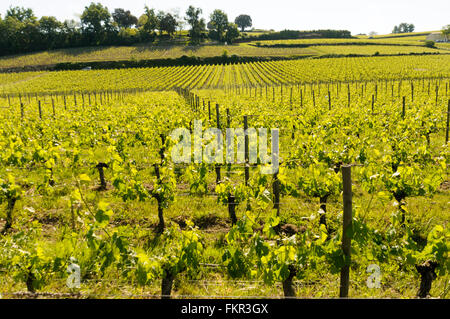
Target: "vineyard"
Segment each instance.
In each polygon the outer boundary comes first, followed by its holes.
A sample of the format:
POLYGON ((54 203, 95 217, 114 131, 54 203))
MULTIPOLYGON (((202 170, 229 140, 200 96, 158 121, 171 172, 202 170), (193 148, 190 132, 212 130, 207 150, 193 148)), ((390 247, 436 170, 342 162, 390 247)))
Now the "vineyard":
MULTIPOLYGON (((3 297, 19 298, 32 296, 83 298, 287 297, 334 298, 340 296, 390 298, 449 298, 450 282, 449 240, 450 184, 449 167, 450 55, 368 57, 260 62, 240 64, 109 70, 10 73, 0 75, 0 231, 0 284, 3 297), (173 154, 180 139, 171 132, 180 127, 196 139, 205 135, 209 128, 279 129, 279 152, 267 146, 270 156, 279 156, 279 171, 264 175, 264 153, 259 145, 257 158, 251 159, 248 151, 259 142, 254 134, 243 139, 242 163, 230 163, 215 152, 217 163, 176 163, 173 154), (199 130, 194 121, 202 121, 199 130)), ((208 149, 208 142, 203 136, 203 150, 208 149)), ((334 50, 340 46, 319 47, 334 50)), ((373 50, 382 50, 383 46, 373 46, 373 50)))
POLYGON ((77 71, 51 72, 32 72, 0 74, 0 92, 4 97, 8 95, 17 96, 22 95, 28 99, 36 94, 40 96, 55 94, 59 96, 71 94, 75 92, 83 95, 94 94, 98 92, 119 91, 148 90, 161 91, 178 88, 195 89, 211 89, 232 87, 258 87, 288 85, 294 85, 298 83, 331 83, 336 82, 357 81, 361 82, 402 79, 407 80, 413 79, 446 78, 450 72, 450 55, 431 55, 429 56, 407 56, 380 57, 330 58, 308 60, 258 62, 243 64, 142 68, 132 69, 77 71))
POLYGON ((242 57, 295 57, 300 58, 325 56, 330 54, 351 55, 373 55, 377 52, 382 55, 429 54, 449 54, 449 43, 436 43, 434 48, 427 48, 425 44, 428 33, 411 33, 399 37, 393 36, 388 37, 380 36, 369 38, 363 36, 343 39, 337 38, 278 40, 266 40, 237 43, 232 45, 208 44, 199 46, 176 43, 165 43, 145 45, 125 46, 105 46, 93 48, 87 47, 54 50, 0 57, 0 73, 10 68, 22 68, 40 66, 50 66, 59 63, 71 63, 84 62, 144 60, 161 59, 175 59, 183 56, 196 57, 219 57, 225 53, 230 56, 236 55, 242 57))

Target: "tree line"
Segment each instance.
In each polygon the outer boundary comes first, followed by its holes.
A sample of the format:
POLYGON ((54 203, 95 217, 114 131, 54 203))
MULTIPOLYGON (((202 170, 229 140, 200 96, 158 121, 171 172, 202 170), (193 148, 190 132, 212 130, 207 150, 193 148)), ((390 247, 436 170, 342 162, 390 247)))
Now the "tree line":
POLYGON ((402 23, 397 26, 395 26, 392 32, 393 34, 404 33, 410 33, 414 32, 415 28, 414 24, 402 23))
POLYGON ((252 26, 252 21, 250 15, 239 15, 234 22, 230 22, 226 13, 221 10, 216 10, 210 15, 208 24, 202 16, 202 9, 190 6, 182 17, 178 12, 157 11, 146 6, 142 15, 138 18, 129 11, 122 8, 117 8, 111 13, 106 6, 99 3, 93 3, 85 7, 79 21, 71 20, 60 21, 54 16, 44 16, 38 19, 31 8, 15 7, 10 7, 3 18, 0 14, 0 55, 61 48, 104 45, 129 45, 142 42, 151 42, 159 38, 171 38, 188 26, 189 30, 188 35, 191 43, 197 44, 208 38, 218 41, 232 43, 240 36, 240 32, 252 26))

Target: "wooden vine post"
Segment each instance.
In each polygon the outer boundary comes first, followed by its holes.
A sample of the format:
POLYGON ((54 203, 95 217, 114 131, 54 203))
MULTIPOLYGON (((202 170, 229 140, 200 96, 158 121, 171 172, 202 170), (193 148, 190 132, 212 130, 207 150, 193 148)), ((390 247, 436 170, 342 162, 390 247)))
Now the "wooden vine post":
POLYGON ((300 93, 300 107, 303 107, 303 91, 301 88, 300 93))
POLYGON ((41 101, 38 101, 38 106, 39 116, 42 121, 42 114, 41 101))
POLYGON ((274 200, 274 204, 273 209, 276 209, 277 213, 277 216, 280 216, 280 182, 278 177, 278 173, 275 173, 273 178, 274 178, 272 186, 273 188, 274 200))
POLYGON ((351 168, 350 164, 342 166, 343 190, 343 204, 344 208, 343 219, 342 247, 344 255, 345 261, 345 265, 341 268, 340 289, 340 298, 348 298, 349 285, 351 254, 351 238, 350 234, 352 227, 352 191, 351 168))
MULTIPOLYGON (((216 164, 215 166, 216 178, 216 184, 220 184, 221 180, 221 171, 220 164, 216 164)), ((220 121, 219 104, 216 104, 216 119, 217 127, 220 131, 221 129, 220 121)))
POLYGON ((316 107, 315 98, 315 92, 313 88, 312 93, 313 105, 314 109, 316 107))
POLYGON ((208 116, 210 122, 211 120, 211 110, 210 101, 208 101, 208 116))
MULTIPOLYGON (((226 109, 227 119, 227 128, 231 128, 231 118, 229 108, 226 109)), ((227 166, 227 176, 230 177, 231 175, 231 163, 228 163, 227 166)))
POLYGON ((248 186, 249 176, 249 137, 247 133, 248 129, 248 117, 246 114, 244 117, 244 126, 245 146, 245 186, 248 186))
POLYGON ((350 85, 348 85, 348 107, 350 107, 351 103, 351 96, 350 85))
POLYGON ((436 97, 435 99, 436 107, 438 105, 438 101, 439 91, 439 87, 440 86, 436 85, 436 91, 435 89, 436 93, 436 97))
POLYGON ((292 111, 293 96, 293 89, 291 86, 290 91, 290 110, 292 111))
MULTIPOLYGON (((248 116, 244 116, 244 141, 245 143, 244 147, 245 153, 244 151, 245 159, 245 169, 244 167, 245 173, 245 186, 248 186, 248 184, 250 176, 250 169, 249 164, 250 166, 249 159, 249 145, 248 124, 248 116)), ((247 211, 251 211, 251 207, 250 202, 248 199, 246 209, 247 211)))
POLYGON ((447 144, 449 140, 449 133, 450 117, 450 100, 448 100, 447 116, 446 127, 446 131, 445 144, 447 144))
POLYGON ((329 90, 328 91, 328 98, 329 110, 333 109, 332 108, 331 99, 331 94, 329 90))
POLYGON ((374 107, 375 101, 375 97, 376 96, 372 95, 372 114, 374 114, 374 107))
POLYGON ((402 119, 405 119, 406 107, 406 98, 407 97, 403 96, 402 107, 402 119))

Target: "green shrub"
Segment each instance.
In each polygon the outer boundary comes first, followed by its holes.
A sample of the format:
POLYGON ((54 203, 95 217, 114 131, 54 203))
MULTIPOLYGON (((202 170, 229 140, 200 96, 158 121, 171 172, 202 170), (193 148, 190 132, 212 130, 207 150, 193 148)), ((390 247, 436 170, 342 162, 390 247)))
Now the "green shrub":
POLYGON ((436 48, 435 43, 434 41, 426 41, 425 43, 425 47, 432 48, 436 48))

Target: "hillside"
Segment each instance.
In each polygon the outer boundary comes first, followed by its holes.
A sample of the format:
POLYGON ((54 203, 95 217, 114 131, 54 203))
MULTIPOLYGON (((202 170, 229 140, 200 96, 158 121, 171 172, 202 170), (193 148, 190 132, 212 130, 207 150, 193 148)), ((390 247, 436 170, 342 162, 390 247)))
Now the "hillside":
POLYGON ((128 61, 139 60, 172 59, 179 58, 183 56, 208 57, 217 57, 225 54, 229 56, 235 55, 245 57, 295 57, 333 55, 386 55, 411 54, 449 54, 450 45, 443 43, 436 44, 436 48, 425 48, 426 33, 421 32, 408 34, 377 36, 373 38, 362 37, 347 39, 305 39, 291 40, 257 41, 227 45, 207 43, 195 47, 179 41, 168 41, 156 44, 144 44, 129 46, 88 47, 55 50, 0 57, 0 71, 11 69, 48 66, 60 63, 95 62, 102 61, 128 61))

